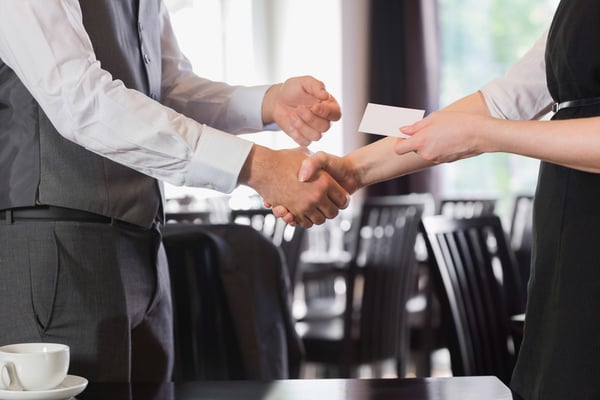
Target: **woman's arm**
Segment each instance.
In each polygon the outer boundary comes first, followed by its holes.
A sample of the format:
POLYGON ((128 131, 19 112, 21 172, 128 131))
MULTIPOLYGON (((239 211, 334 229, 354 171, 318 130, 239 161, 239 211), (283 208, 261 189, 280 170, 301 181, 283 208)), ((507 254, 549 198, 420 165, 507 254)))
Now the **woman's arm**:
MULTIPOLYGON (((299 175, 299 180, 309 180, 318 169, 324 169, 328 172, 350 193, 369 185, 404 175, 435 165, 435 161, 425 159, 415 152, 406 151, 400 157, 394 150, 395 143, 405 141, 394 137, 388 137, 359 148, 342 157, 338 157, 322 152, 318 152, 303 162, 299 175)), ((489 116, 489 112, 481 93, 478 92, 463 98, 448 106, 444 110, 455 112, 462 112, 477 116, 489 116)))
POLYGON ((535 121, 512 121, 482 116, 476 116, 466 113, 442 111, 431 115, 427 118, 403 130, 411 138, 397 141, 395 150, 398 155, 418 153, 423 159, 436 163, 450 162, 483 153, 504 152, 530 157, 588 172, 600 173, 600 117, 563 120, 535 121))

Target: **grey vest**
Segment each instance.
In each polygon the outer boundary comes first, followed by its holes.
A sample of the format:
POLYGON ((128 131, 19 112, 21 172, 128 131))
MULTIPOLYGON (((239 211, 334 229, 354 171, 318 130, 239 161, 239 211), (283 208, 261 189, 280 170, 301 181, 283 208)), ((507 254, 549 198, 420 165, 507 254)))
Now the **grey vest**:
MULTIPOLYGON (((76 144, 65 139, 58 133, 42 110, 11 69, 0 60, 0 210, 10 208, 45 204, 85 210, 146 227, 151 226, 160 209, 161 194, 156 180, 90 152, 76 144)), ((96 55, 102 66, 128 87, 142 92, 155 99, 160 99, 161 67, 159 20, 160 0, 80 0, 84 24, 93 44, 96 55)))

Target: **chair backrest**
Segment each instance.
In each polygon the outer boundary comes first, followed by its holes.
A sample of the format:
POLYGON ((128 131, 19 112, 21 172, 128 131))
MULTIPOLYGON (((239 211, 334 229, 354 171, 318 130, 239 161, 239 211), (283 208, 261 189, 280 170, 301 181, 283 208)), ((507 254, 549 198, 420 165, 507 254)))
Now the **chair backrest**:
POLYGON ((398 356, 400 351, 406 349, 408 332, 405 307, 413 278, 416 272, 415 243, 424 205, 404 196, 384 196, 367 198, 362 205, 356 241, 347 281, 347 298, 344 318, 345 336, 349 341, 350 333, 360 335, 358 354, 353 355, 354 360, 381 359, 398 356), (359 332, 352 332, 354 307, 360 303, 360 321, 358 325, 359 332), (358 299, 354 296, 358 293, 362 294, 358 299))
POLYGON ((530 277, 531 259, 531 254, 533 235, 532 231, 533 215, 533 195, 517 195, 514 199, 509 232, 510 245, 515 254, 521 275, 521 280, 526 293, 526 286, 530 277))
POLYGON ((440 216, 423 217, 421 228, 425 238, 432 267, 432 277, 436 286, 442 310, 442 324, 447 334, 454 375, 475 375, 494 374, 505 382, 509 381, 514 365, 514 351, 511 347, 510 314, 524 308, 523 294, 519 290, 519 277, 515 267, 514 255, 510 251, 500 219, 496 215, 463 219, 440 216))
POLYGON ((299 271, 298 269, 300 256, 305 235, 305 229, 299 226, 291 226, 281 219, 275 217, 270 209, 235 209, 231 211, 230 218, 230 222, 238 224, 248 225, 261 232, 272 240, 274 244, 282 250, 289 276, 291 288, 293 289, 297 279, 299 271))
POLYGON ((209 211, 198 211, 194 212, 183 212, 165 213, 165 220, 167 224, 176 223, 187 223, 202 224, 206 224, 210 223, 211 215, 209 211))
POLYGON ((474 198, 444 198, 440 200, 438 214, 459 218, 468 218, 486 215, 494 215, 497 200, 493 198, 474 198))
POLYGON ((287 275, 281 253, 273 243, 251 227, 234 224, 208 225, 182 224, 171 224, 163 226, 163 240, 169 265, 172 287, 176 357, 175 380, 263 379, 267 380, 297 377, 302 353, 301 342, 295 331, 292 317, 287 275))
POLYGON ((163 227, 163 240, 169 264, 173 308, 175 355, 174 381, 203 380, 215 380, 241 378, 245 376, 239 354, 239 350, 222 283, 219 277, 220 265, 226 262, 228 250, 223 240, 200 226, 188 224, 170 224, 163 227))

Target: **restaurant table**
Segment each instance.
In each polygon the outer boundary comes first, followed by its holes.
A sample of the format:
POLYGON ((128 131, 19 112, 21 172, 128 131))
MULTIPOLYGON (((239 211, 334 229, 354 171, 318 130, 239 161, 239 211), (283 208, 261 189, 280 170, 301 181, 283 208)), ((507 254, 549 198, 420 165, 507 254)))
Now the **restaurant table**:
POLYGON ((84 392, 75 397, 79 400, 292 400, 465 400, 506 400, 513 399, 511 392, 498 378, 490 376, 464 377, 409 379, 312 379, 280 380, 267 382, 253 381, 206 381, 179 383, 168 383, 160 385, 140 384, 110 384, 90 383, 84 392))

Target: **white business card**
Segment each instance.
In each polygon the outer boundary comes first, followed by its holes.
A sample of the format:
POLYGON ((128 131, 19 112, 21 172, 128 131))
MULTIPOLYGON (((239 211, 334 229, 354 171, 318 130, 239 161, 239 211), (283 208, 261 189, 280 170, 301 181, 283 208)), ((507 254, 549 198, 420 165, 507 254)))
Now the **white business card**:
POLYGON ((388 136, 407 137, 407 135, 401 133, 398 128, 412 124, 423 118, 425 111, 423 110, 384 105, 368 103, 359 126, 359 131, 365 133, 369 133, 388 136))

